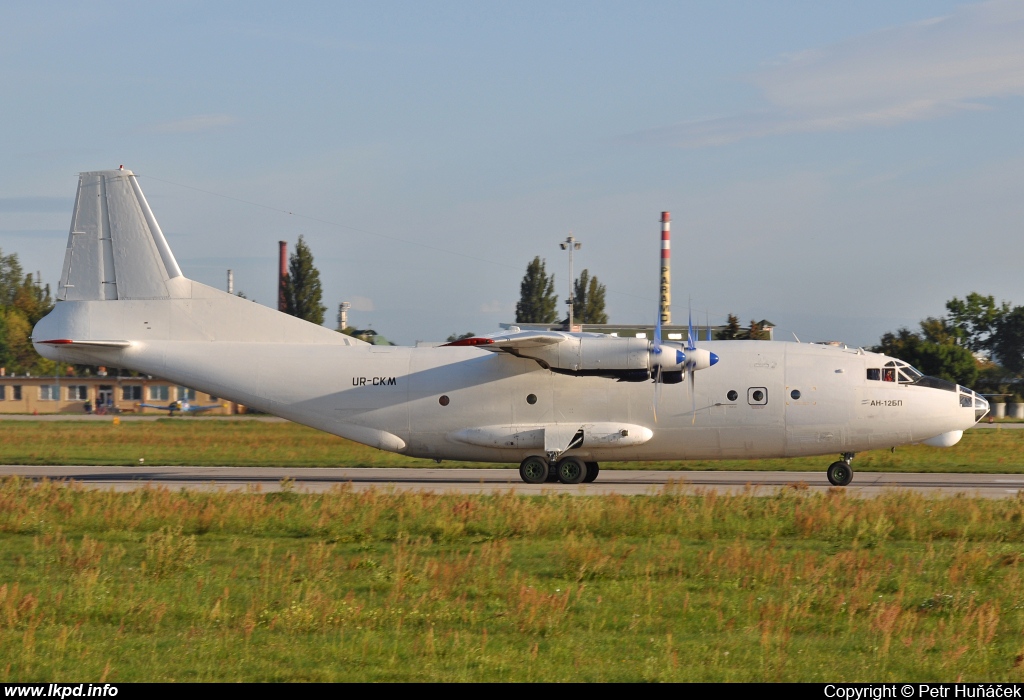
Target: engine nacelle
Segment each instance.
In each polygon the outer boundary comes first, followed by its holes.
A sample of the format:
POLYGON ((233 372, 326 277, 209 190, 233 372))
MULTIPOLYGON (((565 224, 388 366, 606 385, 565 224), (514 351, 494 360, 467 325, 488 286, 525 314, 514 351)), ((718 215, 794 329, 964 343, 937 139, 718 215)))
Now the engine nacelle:
POLYGON ((649 372, 651 367, 650 362, 650 345, 646 339, 636 338, 622 338, 605 335, 572 335, 555 344, 521 349, 515 353, 520 356, 534 359, 547 368, 589 374, 624 372, 649 372))

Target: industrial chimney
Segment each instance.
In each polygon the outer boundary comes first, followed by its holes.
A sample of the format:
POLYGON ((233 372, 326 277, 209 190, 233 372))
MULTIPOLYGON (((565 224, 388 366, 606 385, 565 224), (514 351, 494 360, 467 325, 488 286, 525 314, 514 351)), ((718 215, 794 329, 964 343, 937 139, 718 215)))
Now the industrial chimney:
POLYGON ((660 273, 660 305, 659 310, 661 325, 669 325, 671 321, 671 306, 670 235, 670 212, 664 210, 661 214, 661 250, 660 273))
POLYGON ((279 273, 278 288, 279 292, 278 297, 278 310, 282 312, 286 312, 285 289, 285 278, 287 274, 287 241, 279 241, 279 273))

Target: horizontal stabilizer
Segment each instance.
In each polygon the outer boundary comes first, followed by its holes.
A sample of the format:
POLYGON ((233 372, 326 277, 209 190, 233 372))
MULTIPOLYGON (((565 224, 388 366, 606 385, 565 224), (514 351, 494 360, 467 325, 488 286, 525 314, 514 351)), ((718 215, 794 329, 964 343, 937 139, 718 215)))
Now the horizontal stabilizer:
POLYGON ((120 348, 125 348, 130 347, 132 343, 126 340, 84 340, 62 339, 54 339, 48 340, 34 341, 41 344, 57 346, 107 347, 120 348))

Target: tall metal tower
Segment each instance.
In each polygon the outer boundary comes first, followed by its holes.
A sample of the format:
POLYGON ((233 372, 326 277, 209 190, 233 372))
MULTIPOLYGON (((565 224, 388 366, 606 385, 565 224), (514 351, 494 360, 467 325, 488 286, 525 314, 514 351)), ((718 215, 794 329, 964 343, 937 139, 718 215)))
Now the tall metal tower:
POLYGON ((660 304, 659 309, 660 321, 663 326, 671 324, 671 263, 670 256, 671 252, 670 241, 670 212, 664 210, 661 214, 661 249, 660 272, 660 304))

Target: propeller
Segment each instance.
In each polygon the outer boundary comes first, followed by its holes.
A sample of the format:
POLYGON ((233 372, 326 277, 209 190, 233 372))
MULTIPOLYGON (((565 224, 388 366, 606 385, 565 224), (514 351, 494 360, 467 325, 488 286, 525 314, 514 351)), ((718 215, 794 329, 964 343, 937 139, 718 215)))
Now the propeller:
POLYGON ((693 328, 691 312, 688 324, 687 342, 685 346, 675 343, 662 343, 662 330, 660 313, 655 326, 654 336, 650 345, 650 372, 655 385, 653 408, 654 419, 657 423, 657 408, 660 402, 663 384, 689 381, 688 390, 692 398, 694 423, 696 412, 695 381, 695 372, 712 366, 720 360, 716 354, 696 346, 696 335, 693 328))
POLYGON ((650 351, 650 363, 651 375, 655 385, 655 392, 653 408, 654 419, 657 423, 657 407, 660 401, 662 386, 665 382, 665 373, 670 371, 675 372, 682 371, 687 358, 681 347, 673 343, 663 344, 661 336, 661 318, 659 313, 657 319, 650 351))
MULTIPOLYGON (((707 350, 696 347, 695 335, 692 320, 692 308, 688 320, 688 331, 687 344, 685 348, 685 359, 683 363, 683 369, 684 377, 688 378, 688 389, 692 399, 692 422, 695 422, 696 410, 695 381, 695 372, 715 365, 719 360, 717 355, 707 350)), ((710 336, 710 327, 708 332, 710 336)))

